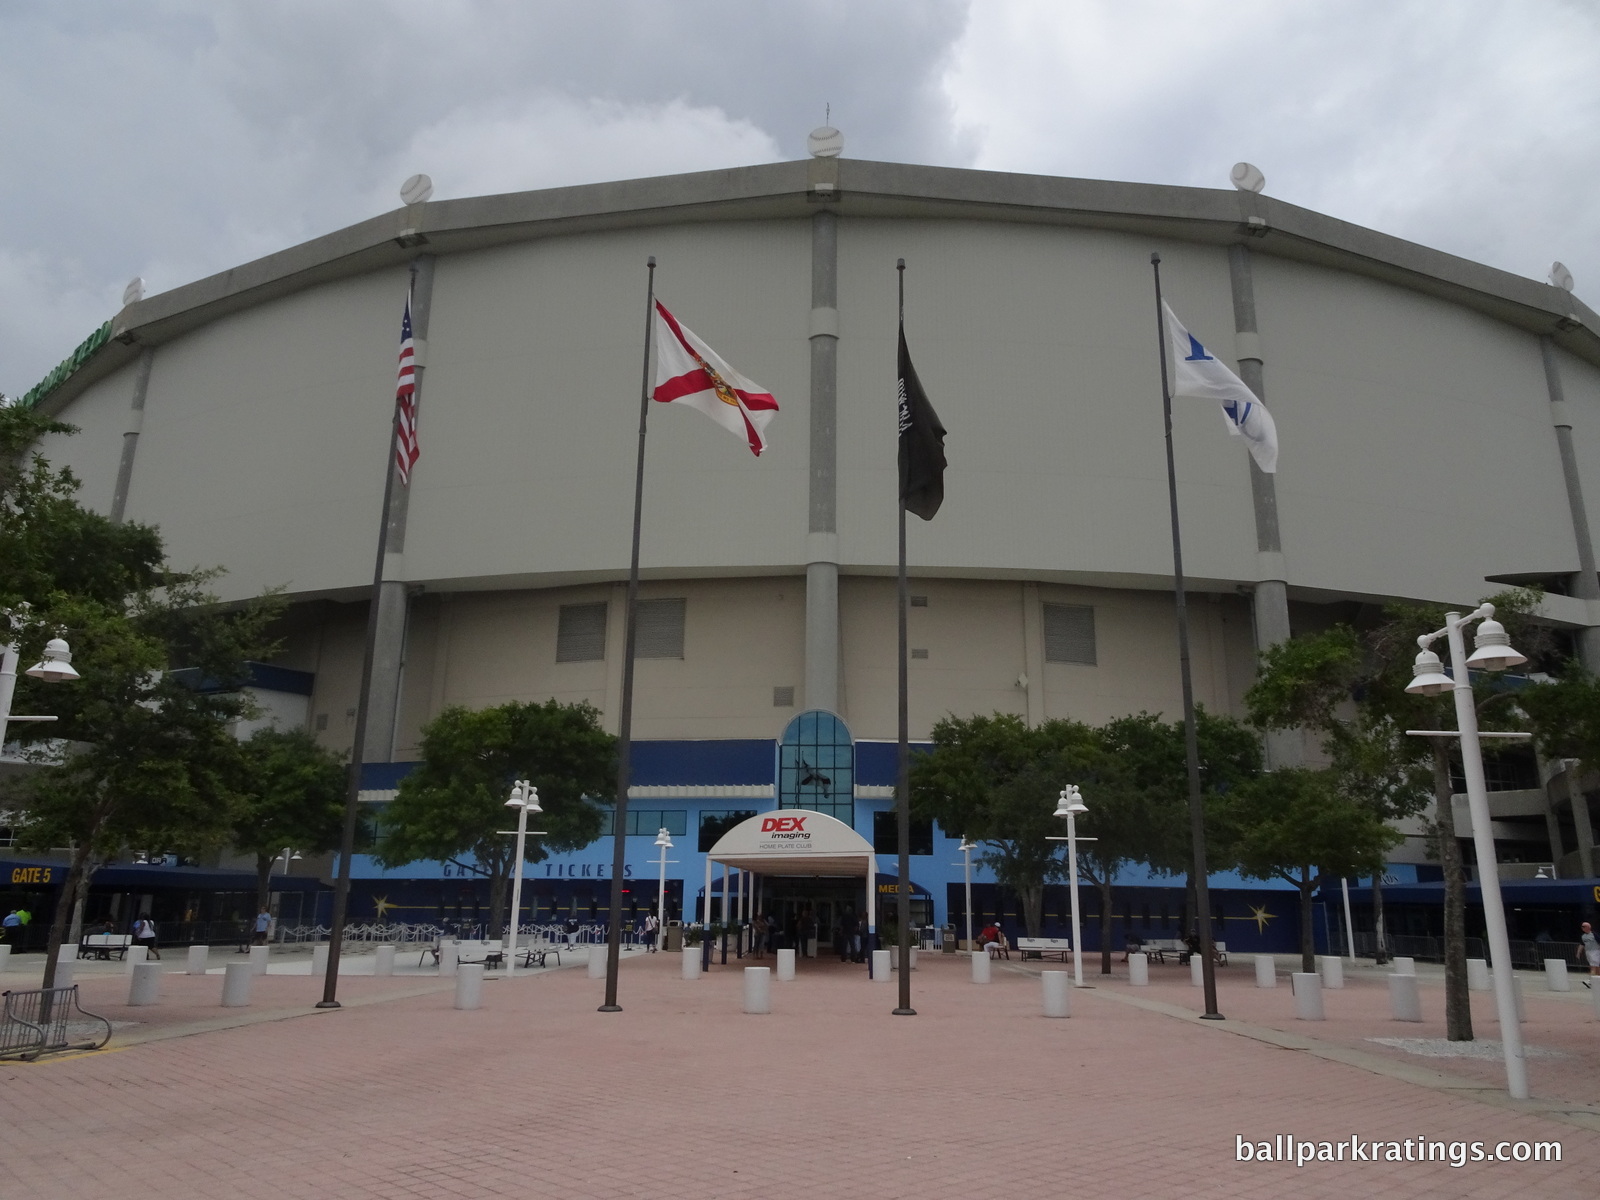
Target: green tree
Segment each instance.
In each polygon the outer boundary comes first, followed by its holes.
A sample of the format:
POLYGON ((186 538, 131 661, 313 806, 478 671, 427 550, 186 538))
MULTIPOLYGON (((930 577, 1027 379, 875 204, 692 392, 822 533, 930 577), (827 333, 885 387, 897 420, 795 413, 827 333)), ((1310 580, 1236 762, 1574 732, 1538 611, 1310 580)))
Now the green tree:
POLYGON ((994 871, 998 883, 1019 895, 1028 936, 1039 936, 1044 888, 1048 881, 1061 878, 1065 869, 1061 844, 1047 839, 1064 834, 1064 824, 1053 816, 1057 796, 1064 783, 1089 780, 1103 760, 1093 729, 1076 721, 1052 720, 1030 729, 1018 715, 997 713, 989 716, 947 717, 934 726, 931 751, 912 760, 910 805, 915 816, 936 820, 945 831, 960 834, 989 848, 979 859, 994 871))
MULTIPOLYGON (((1164 721, 1161 715, 1144 712, 1111 721, 1099 731, 1104 748, 1122 778, 1141 798, 1135 807, 1146 823, 1142 831, 1131 821, 1125 861, 1142 861, 1159 874, 1185 877, 1185 926, 1192 924, 1194 911, 1193 856, 1184 723, 1164 721)), ((1261 768, 1261 749, 1258 735, 1235 718, 1213 715, 1201 705, 1195 710, 1209 869, 1221 869, 1235 861, 1228 824, 1217 819, 1218 804, 1230 791, 1258 775, 1261 768)), ((1102 948, 1103 968, 1110 951, 1102 948)))
MULTIPOLYGON (((1444 606, 1399 604, 1384 609, 1380 618, 1359 629, 1344 626, 1291 639, 1263 653, 1260 675, 1246 698, 1252 721, 1264 729, 1305 728, 1317 737, 1330 768, 1334 790, 1344 799, 1365 804, 1386 822, 1417 814, 1432 800, 1434 847, 1444 878, 1444 907, 1447 1037, 1454 1041, 1473 1039, 1465 958, 1465 875, 1452 805, 1452 763, 1459 751, 1454 738, 1411 738, 1406 729, 1452 729, 1455 723, 1452 696, 1426 697, 1407 695, 1418 638, 1444 626, 1444 606)), ((1519 588, 1491 598, 1514 643, 1533 656, 1548 656, 1553 635, 1533 618, 1540 594, 1519 588)), ((1473 678, 1475 702, 1481 717, 1503 724, 1517 720, 1514 698, 1523 695, 1491 674, 1473 678)), ((1382 936, 1381 871, 1373 875, 1375 922, 1382 936)))
MULTIPOLYGON (((72 847, 69 869, 51 924, 50 945, 61 944, 94 865, 129 845, 195 850, 221 841, 234 799, 231 782, 238 752, 230 728, 248 707, 241 692, 190 686, 179 666, 211 682, 243 679, 246 659, 268 657, 274 648, 267 632, 278 608, 271 600, 221 607, 207 589, 213 573, 169 571, 159 535, 150 527, 114 523, 77 503, 75 478, 27 449, 44 433, 70 431, 25 410, 0 406, 0 605, 24 655, 32 658, 58 629, 70 635, 78 682, 53 686, 18 680, 17 709, 56 716, 56 723, 19 726, 8 732, 32 747, 41 767, 10 783, 7 803, 20 810, 19 843, 28 848, 72 847)), ((53 985, 54 955, 46 965, 45 986, 53 985)))
POLYGON ((1289 768, 1263 774, 1228 793, 1223 807, 1241 872, 1258 879, 1282 879, 1296 886, 1300 899, 1300 937, 1303 972, 1314 971, 1313 895, 1325 878, 1363 874, 1382 869, 1385 851, 1403 839, 1371 807, 1345 794, 1334 771, 1289 768))
POLYGON ((271 727, 260 729, 240 744, 238 767, 234 782, 235 805, 229 826, 235 850, 256 856, 258 912, 269 904, 271 864, 285 847, 317 854, 335 849, 339 844, 345 800, 346 770, 341 756, 328 750, 302 729, 281 730, 271 727))
POLYGON ((506 804, 514 779, 529 778, 537 789, 543 812, 536 819, 548 833, 527 839, 526 861, 541 862, 550 850, 580 849, 600 836, 614 795, 617 739, 600 728, 598 710, 587 704, 563 704, 553 700, 542 704, 513 702, 479 710, 447 708, 423 730, 421 765, 401 782, 396 797, 382 814, 375 856, 386 868, 421 860, 449 860, 490 879, 491 936, 500 936, 515 853, 514 839, 500 834, 509 819, 506 804))

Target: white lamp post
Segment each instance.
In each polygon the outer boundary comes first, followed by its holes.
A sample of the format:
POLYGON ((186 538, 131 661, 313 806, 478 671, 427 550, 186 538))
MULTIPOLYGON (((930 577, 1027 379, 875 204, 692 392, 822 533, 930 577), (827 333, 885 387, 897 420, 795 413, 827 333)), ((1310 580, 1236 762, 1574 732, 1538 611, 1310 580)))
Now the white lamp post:
POLYGON ((284 864, 283 873, 286 877, 290 872, 290 863, 293 861, 300 861, 303 857, 301 853, 289 847, 285 847, 281 853, 274 861, 281 859, 284 864))
POLYGON ((1088 811, 1082 800, 1080 790, 1074 785, 1068 785, 1060 792, 1058 806, 1054 815, 1066 818, 1068 831, 1069 871, 1072 917, 1074 973, 1074 986, 1084 987, 1082 971, 1082 948, 1075 824, 1075 817, 1088 811))
POLYGON ((507 975, 514 974, 516 948, 520 922, 520 905, 528 814, 542 812, 536 788, 527 779, 518 779, 505 806, 517 809, 518 815, 514 856, 515 867, 505 961, 507 975))
MULTIPOLYGON (((0 650, 0 748, 5 745, 7 726, 10 722, 49 722, 57 720, 55 716, 12 716, 11 711, 20 659, 17 641, 27 614, 27 606, 21 605, 18 610, 4 613, 11 627, 12 637, 0 650)), ((66 641, 57 636, 47 643, 41 661, 26 671, 26 675, 52 683, 76 681, 80 675, 71 667, 71 653, 66 641)))
POLYGON ((1416 730, 1407 733, 1417 736, 1459 736, 1471 818, 1478 878, 1493 968, 1493 982, 1510 1097, 1525 1100, 1529 1095, 1524 1049, 1517 1014, 1507 928, 1499 881, 1481 753, 1481 736, 1527 738, 1529 734, 1503 733, 1480 734, 1469 673, 1471 669, 1498 671, 1528 661, 1510 646, 1504 627, 1494 619, 1494 607, 1487 603, 1468 614, 1446 613, 1447 627, 1418 638, 1420 650, 1414 662, 1414 678, 1407 693, 1430 696, 1453 690, 1458 731, 1416 730), (1445 675, 1439 656, 1428 647, 1441 636, 1448 639, 1452 675, 1445 675), (1462 629, 1474 620, 1481 620, 1472 656, 1466 655, 1462 629))
POLYGON ((972 923, 972 896, 971 853, 976 848, 970 840, 964 836, 958 849, 963 853, 964 859, 966 941, 969 954, 974 953, 972 923))
POLYGON ((658 928, 657 933, 658 944, 665 941, 665 894, 667 858, 665 853, 673 847, 668 830, 663 827, 659 831, 654 843, 660 850, 659 861, 659 879, 657 915, 658 928))

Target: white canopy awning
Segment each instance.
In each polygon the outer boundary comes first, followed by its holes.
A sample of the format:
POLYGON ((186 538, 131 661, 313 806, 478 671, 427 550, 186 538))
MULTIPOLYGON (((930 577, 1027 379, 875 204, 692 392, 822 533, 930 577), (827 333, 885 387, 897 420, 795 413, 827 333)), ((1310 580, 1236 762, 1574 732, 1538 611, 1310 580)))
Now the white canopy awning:
POLYGON ((709 851, 707 860, 741 870, 770 876, 832 876, 876 878, 876 861, 872 845, 852 828, 836 818, 812 810, 786 809, 755 815, 728 830, 709 851))

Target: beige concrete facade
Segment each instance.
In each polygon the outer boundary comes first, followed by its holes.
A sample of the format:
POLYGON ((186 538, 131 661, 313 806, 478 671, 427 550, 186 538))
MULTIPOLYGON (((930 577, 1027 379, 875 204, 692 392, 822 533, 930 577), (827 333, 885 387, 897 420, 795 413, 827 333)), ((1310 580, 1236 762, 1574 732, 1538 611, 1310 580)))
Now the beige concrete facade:
MULTIPOLYGON (((909 532, 913 591, 929 599, 911 615, 913 735, 924 736, 941 714, 1001 711, 1092 720, 1179 707, 1151 252, 1160 250, 1169 303, 1220 358, 1259 354, 1280 436, 1281 565, 1258 556, 1246 452, 1211 405, 1179 400, 1174 419, 1199 700, 1235 712, 1254 668, 1250 590, 1260 579, 1286 579, 1291 601, 1412 599, 1472 603, 1506 576, 1561 580, 1579 564, 1538 339, 1554 337, 1590 520, 1600 525, 1600 318, 1568 294, 1253 195, 842 162, 838 195, 838 517, 840 708, 858 737, 894 736, 895 259, 907 259, 906 329, 919 372, 949 432, 945 509, 909 532), (1045 662, 1039 616, 1046 602, 1095 608, 1096 665, 1045 662), (1236 345, 1227 246, 1249 240, 1260 335, 1236 345)), ((645 738, 771 737, 804 704, 813 212, 802 163, 439 204, 375 220, 132 306, 117 318, 114 341, 46 404, 83 431, 43 448, 84 478, 86 502, 107 509, 127 433, 138 431, 125 515, 160 526, 176 564, 223 564, 228 598, 284 586, 297 608, 287 665, 316 672, 312 722, 331 745, 348 745, 381 498, 399 316, 410 258, 425 252, 436 262, 405 552, 389 574, 411 589, 394 757, 413 756, 421 726, 445 706, 552 697, 595 703, 615 725, 648 254, 658 258, 657 294, 681 319, 781 400, 769 453, 759 460, 695 413, 652 406, 644 517, 643 595, 687 600, 684 658, 640 662, 635 735, 645 738), (601 600, 611 605, 605 660, 555 663, 559 606, 601 600), (129 414, 137 351, 154 355, 142 419, 129 414), (796 710, 773 705, 781 687, 794 687, 796 710)), ((1591 602, 1555 596, 1550 615, 1573 627, 1600 625, 1591 602)))

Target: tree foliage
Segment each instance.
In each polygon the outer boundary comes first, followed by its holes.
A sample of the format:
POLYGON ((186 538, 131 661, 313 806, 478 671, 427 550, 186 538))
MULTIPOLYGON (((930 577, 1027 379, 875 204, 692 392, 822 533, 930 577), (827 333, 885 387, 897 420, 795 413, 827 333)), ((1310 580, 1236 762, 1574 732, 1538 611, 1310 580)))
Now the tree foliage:
POLYGON ((57 717, 55 723, 12 726, 7 735, 32 745, 43 766, 10 785, 7 802, 22 811, 18 841, 28 848, 73 847, 71 863, 52 924, 51 944, 59 943, 92 866, 128 846, 195 851, 223 840, 234 804, 238 749, 230 729, 249 704, 229 683, 243 679, 246 659, 269 657, 274 649, 268 630, 279 608, 271 599, 225 608, 208 591, 212 573, 169 571, 158 532, 149 527, 114 522, 79 505, 73 476, 26 449, 43 433, 69 431, 28 411, 0 407, 0 604, 24 658, 39 655, 44 640, 60 631, 70 638, 78 681, 54 686, 19 678, 14 710, 57 717))
POLYGON ((238 852, 255 855, 258 880, 258 905, 264 907, 269 899, 271 863, 287 847, 299 852, 320 853, 336 849, 340 839, 346 787, 346 769, 342 757, 323 747, 304 729, 283 729, 262 728, 238 746, 239 758, 234 783, 235 800, 230 823, 231 841, 238 852))
POLYGON ((516 818, 506 805, 514 779, 531 779, 544 811, 529 822, 549 832, 526 840, 526 861, 539 862, 550 852, 578 849, 600 837, 614 795, 616 738, 599 727, 600 712, 586 703, 564 704, 552 700, 542 704, 513 702, 477 711, 450 706, 423 730, 420 767, 400 783, 396 798, 382 814, 375 858, 389 868, 420 860, 449 860, 490 878, 491 936, 498 936, 504 914, 505 889, 514 865, 514 839, 498 833, 516 818))

